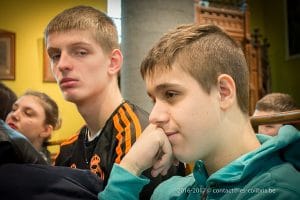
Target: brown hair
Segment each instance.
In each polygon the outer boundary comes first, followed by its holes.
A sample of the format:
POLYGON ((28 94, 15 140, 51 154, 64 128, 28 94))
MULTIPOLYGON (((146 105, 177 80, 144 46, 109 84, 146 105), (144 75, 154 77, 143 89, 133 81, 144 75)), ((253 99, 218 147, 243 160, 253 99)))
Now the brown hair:
POLYGON ((232 77, 236 84, 237 99, 239 107, 243 113, 248 114, 249 105, 249 74, 247 65, 243 51, 237 43, 221 29, 214 25, 202 25, 191 24, 187 25, 181 25, 165 34, 149 52, 142 62, 141 67, 141 72, 143 79, 149 76, 153 76, 157 71, 170 70, 174 62, 178 62, 179 66, 197 80, 204 90, 209 94, 211 90, 211 88, 217 84, 217 79, 220 74, 227 74, 232 77))
POLYGON ((12 90, 2 83, 0 81, 0 120, 1 118, 4 122, 9 112, 11 111, 13 103, 17 100, 17 96, 16 95, 12 90))
POLYGON ((289 94, 279 93, 271 93, 266 95, 258 101, 257 100, 256 106, 256 110, 263 111, 267 111, 282 112, 294 110, 299 109, 294 99, 289 94))
POLYGON ((43 107, 45 112, 45 124, 53 125, 52 126, 54 130, 55 130, 59 129, 61 125, 61 121, 59 117, 59 110, 57 105, 55 101, 50 97, 46 94, 41 92, 35 91, 27 91, 22 95, 25 96, 33 96, 38 98, 39 100, 39 101, 43 107))
POLYGON ((47 26, 44 32, 45 37, 45 41, 47 41, 47 37, 52 33, 57 32, 61 32, 73 30, 88 30, 93 31, 96 41, 98 42, 105 52, 108 52, 119 47, 117 29, 112 19, 104 13, 92 7, 88 6, 78 6, 71 8, 67 9, 60 13, 51 20, 47 26))

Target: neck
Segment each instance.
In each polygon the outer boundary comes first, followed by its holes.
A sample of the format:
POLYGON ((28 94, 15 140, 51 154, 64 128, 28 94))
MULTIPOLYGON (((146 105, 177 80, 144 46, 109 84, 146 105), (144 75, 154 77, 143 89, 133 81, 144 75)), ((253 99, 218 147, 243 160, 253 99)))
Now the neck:
POLYGON ((219 141, 218 146, 215 151, 210 154, 204 161, 205 165, 208 175, 210 175, 217 171, 236 159, 243 155, 256 149, 260 147, 260 143, 256 137, 249 120, 243 121, 243 120, 238 122, 244 124, 243 126, 240 126, 240 129, 237 129, 235 123, 223 130, 237 130, 235 131, 227 132, 219 141))
POLYGON ((83 104, 77 105, 77 108, 81 115, 84 119, 89 130, 92 136, 97 133, 100 129, 102 129, 108 119, 117 107, 122 103, 123 99, 119 91, 117 93, 105 95, 102 95, 93 99, 91 98, 86 102, 83 104))
POLYGON ((43 142, 43 141, 36 140, 31 142, 33 146, 37 151, 41 151, 42 150, 43 142))

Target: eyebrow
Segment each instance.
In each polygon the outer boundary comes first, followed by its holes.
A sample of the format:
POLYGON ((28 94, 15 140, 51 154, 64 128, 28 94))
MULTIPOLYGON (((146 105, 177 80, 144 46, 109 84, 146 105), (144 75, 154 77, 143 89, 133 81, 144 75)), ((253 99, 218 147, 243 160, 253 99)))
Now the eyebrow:
POLYGON ((50 55, 53 53, 58 52, 59 51, 60 53, 60 49, 59 48, 55 48, 51 47, 47 49, 47 54, 50 55))
MULTIPOLYGON (((178 87, 178 86, 181 87, 179 84, 173 83, 164 83, 157 85, 154 89, 152 93, 155 92, 159 93, 161 91, 165 90, 169 88, 178 87)), ((149 91, 147 92, 149 96, 151 96, 151 92, 149 91)))
MULTIPOLYGON (((22 107, 22 110, 28 110, 32 111, 36 113, 36 110, 29 106, 26 106, 22 107)), ((13 106, 17 106, 15 107, 20 108, 20 105, 18 103, 14 103, 13 106)))
MULTIPOLYGON (((90 46, 90 43, 82 42, 74 42, 76 43, 72 43, 66 46, 70 47, 83 46, 89 47, 87 46, 90 46)), ((51 47, 51 45, 47 50, 48 53, 50 53, 54 51, 60 50, 60 48, 55 47, 51 47)))

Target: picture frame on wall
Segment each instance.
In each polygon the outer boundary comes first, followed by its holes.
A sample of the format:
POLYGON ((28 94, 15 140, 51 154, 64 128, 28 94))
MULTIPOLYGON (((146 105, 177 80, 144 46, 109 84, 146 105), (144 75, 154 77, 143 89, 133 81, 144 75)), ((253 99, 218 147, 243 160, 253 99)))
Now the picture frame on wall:
POLYGON ((300 58, 300 36, 299 38, 300 32, 300 17, 299 13, 300 7, 300 1, 289 0, 285 0, 285 6, 284 4, 285 12, 286 28, 286 49, 287 49, 286 53, 287 59, 300 58))
POLYGON ((7 31, 1 30, 0 31, 0 80, 15 80, 15 33, 7 31))
POLYGON ((43 44, 43 82, 56 82, 56 81, 51 71, 50 60, 47 53, 45 46, 45 44, 43 44))

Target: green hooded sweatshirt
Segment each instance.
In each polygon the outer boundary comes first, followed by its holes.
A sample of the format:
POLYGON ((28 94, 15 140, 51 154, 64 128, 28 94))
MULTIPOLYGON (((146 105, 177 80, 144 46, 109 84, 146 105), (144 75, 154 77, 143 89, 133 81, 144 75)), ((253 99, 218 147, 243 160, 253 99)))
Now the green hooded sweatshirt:
MULTIPOLYGON (((156 200, 180 200, 219 199, 237 200, 254 199, 262 200, 279 199, 300 200, 300 132, 292 126, 286 125, 280 129, 278 136, 273 137, 265 135, 257 134, 257 137, 261 144, 260 148, 243 155, 217 171, 208 177, 203 161, 196 161, 193 173, 185 177, 175 176, 164 182, 159 185, 154 192, 151 199, 156 200)), ((116 199, 138 199, 139 192, 149 181, 144 177, 138 177, 131 174, 117 165, 115 165, 108 184, 105 190, 98 195, 99 199, 103 200, 116 199)))

